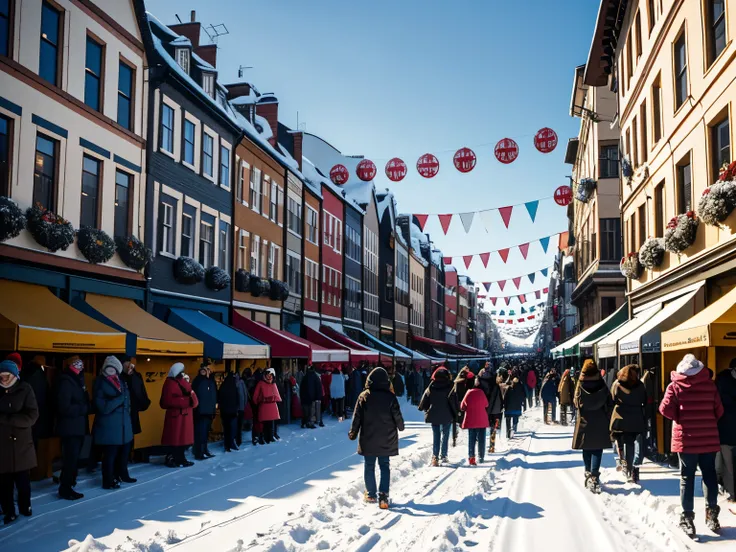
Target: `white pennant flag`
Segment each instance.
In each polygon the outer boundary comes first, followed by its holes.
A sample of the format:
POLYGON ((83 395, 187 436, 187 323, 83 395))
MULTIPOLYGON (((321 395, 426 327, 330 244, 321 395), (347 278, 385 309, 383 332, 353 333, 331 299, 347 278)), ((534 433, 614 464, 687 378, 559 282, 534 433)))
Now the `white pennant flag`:
POLYGON ((459 215, 464 228, 466 233, 469 233, 470 228, 471 228, 474 217, 475 212, 471 212, 467 213, 460 213, 459 215))
POLYGON ((489 230, 492 226, 491 220, 493 219, 494 214, 498 209, 490 209, 492 210, 480 211, 479 214, 483 222, 486 232, 489 233, 489 230))

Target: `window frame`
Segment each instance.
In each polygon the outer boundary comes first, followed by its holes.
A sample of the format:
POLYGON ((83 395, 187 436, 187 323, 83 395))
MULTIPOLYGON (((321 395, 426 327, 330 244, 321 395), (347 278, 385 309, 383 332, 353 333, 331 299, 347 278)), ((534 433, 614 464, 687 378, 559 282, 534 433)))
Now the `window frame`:
POLYGON ((704 20, 707 56, 705 60, 706 64, 706 69, 710 68, 720 57, 723 52, 727 49, 728 43, 728 30, 726 18, 726 0, 722 2, 723 9, 720 16, 713 22, 714 15, 713 8, 714 0, 706 0, 706 7, 705 5, 706 16, 704 20), (723 43, 720 51, 717 50, 716 29, 717 25, 721 25, 723 30, 723 43))
POLYGON ((160 197, 159 202, 157 228, 159 235, 157 238, 158 244, 157 243, 158 254, 175 259, 176 252, 177 200, 166 195, 165 199, 160 197), (171 217, 170 224, 167 224, 167 213, 171 212, 171 217))
POLYGON ((214 148, 215 138, 205 130, 203 130, 202 139, 202 175, 210 179, 214 179, 214 148), (211 146, 211 152, 208 154, 206 147, 208 139, 209 139, 211 146), (207 172, 207 161, 209 158, 210 172, 207 172))
POLYGON ((686 30, 684 26, 673 42, 673 60, 672 64, 674 85, 674 92, 673 96, 674 100, 675 114, 679 111, 686 102, 689 96, 688 55, 688 47, 686 30), (680 42, 684 48, 684 66, 678 69, 680 42), (685 94, 681 99, 679 94, 685 94))
POLYGON ((202 88, 205 93, 211 98, 215 98, 215 75, 210 72, 202 72, 202 88))
POLYGON ((195 229, 196 216, 192 216, 191 214, 184 212, 182 215, 181 228, 180 255, 185 257, 194 258, 194 246, 196 234, 195 229), (184 222, 187 218, 189 222, 189 233, 185 233, 185 224, 184 222), (187 250, 185 252, 184 243, 185 239, 187 240, 188 246, 187 250))
POLYGON ((278 185, 272 178, 271 183, 269 201, 269 218, 273 223, 278 223, 278 185))
POLYGON ((689 210, 694 210, 692 163, 692 152, 688 152, 676 165, 676 178, 675 187, 676 193, 675 197, 676 215, 684 214, 689 210), (690 205, 687 206, 685 190, 687 178, 689 181, 689 191, 690 205))
POLYGON ((224 188, 229 190, 231 187, 230 179, 231 175, 231 150, 225 143, 220 143, 218 179, 219 185, 224 188))
POLYGON ((730 164, 733 158, 732 151, 732 140, 730 121, 730 114, 727 108, 724 115, 709 126, 710 152, 710 163, 712 167, 711 181, 714 182, 718 180, 723 163, 719 162, 722 154, 724 150, 728 150, 727 158, 724 164, 730 164), (720 142, 721 129, 725 124, 727 127, 726 135, 728 139, 728 144, 724 147, 720 142))
POLYGON ((599 147, 599 168, 598 166, 599 179, 608 178, 619 178, 619 172, 620 156, 619 145, 616 143, 612 143, 608 144, 600 144, 599 147), (612 158, 608 153, 615 149, 616 157, 612 158), (612 166, 614 168, 613 172, 609 172, 612 166), (606 169, 604 172, 604 165, 606 169))
MULTIPOLYGON (((34 170, 33 203, 41 203, 47 209, 53 212, 57 211, 59 185, 60 141, 52 137, 41 132, 37 132, 34 147, 34 170), (50 193, 51 205, 45 205, 41 202, 37 201, 36 194, 36 185, 37 165, 35 159, 39 152, 38 144, 39 137, 50 142, 53 148, 53 157, 52 161, 53 173, 51 180, 51 188, 50 193)), ((42 155, 48 155, 41 151, 42 155)))
POLYGON ((191 53, 187 47, 179 47, 175 49, 175 60, 182 70, 188 75, 190 74, 191 60, 191 53))
POLYGON ((121 126, 127 130, 134 132, 135 126, 135 119, 136 81, 137 72, 135 66, 130 63, 121 57, 119 61, 118 71, 117 110, 116 122, 121 126), (122 79, 120 78, 123 68, 129 70, 131 75, 130 80, 131 84, 130 93, 126 94, 121 88, 120 84, 122 79), (129 121, 127 126, 120 121, 120 103, 121 99, 128 102, 129 106, 128 110, 129 116, 129 121))
POLYGON ((13 153, 14 119, 0 113, 0 122, 4 121, 6 126, 7 146, 4 151, 0 149, 0 195, 8 197, 11 197, 13 160, 13 153), (3 170, 2 163, 2 157, 3 153, 6 157, 5 162, 6 166, 3 170))
POLYGON ((248 248, 248 244, 246 241, 246 237, 249 237, 249 233, 244 229, 238 229, 238 236, 236 270, 242 269, 247 271, 248 248))
POLYGON ((229 272, 229 253, 230 247, 229 243, 230 225, 226 222, 219 219, 218 230, 219 233, 217 258, 218 266, 228 272, 229 272))
POLYGON ((652 131, 653 133, 652 148, 659 143, 663 136, 663 120, 662 97, 661 74, 658 74, 652 85, 652 131))
POLYGON ((115 205, 113 225, 115 236, 129 237, 132 233, 133 213, 134 181, 134 175, 116 166, 115 179, 115 190, 114 199, 115 205), (123 174, 127 179, 127 209, 125 213, 125 231, 122 235, 117 232, 118 210, 117 211, 118 204, 117 191, 119 186, 118 181, 118 176, 123 174))
POLYGON ((655 186, 653 199, 654 203, 654 235, 659 238, 663 237, 666 229, 665 202, 665 181, 661 182, 655 186))
POLYGON ((104 175, 104 163, 102 159, 88 154, 83 154, 82 159, 82 185, 80 191, 80 226, 86 226, 98 229, 101 227, 101 210, 104 175), (83 223, 84 211, 84 199, 85 195, 84 190, 84 182, 85 174, 92 174, 85 170, 84 163, 86 159, 96 164, 98 171, 96 175, 96 190, 94 210, 94 224, 91 225, 83 223))
POLYGON ((196 124, 185 116, 183 117, 182 132, 182 163, 190 167, 194 167, 196 159, 196 124), (187 146, 191 144, 191 162, 187 158, 187 146), (187 128, 191 126, 191 142, 187 138, 187 128))
POLYGON ((84 91, 84 98, 83 103, 95 111, 100 113, 104 113, 104 91, 105 69, 106 44, 95 35, 88 31, 86 35, 85 48, 85 68, 84 91), (90 44, 99 48, 100 60, 99 75, 94 73, 94 69, 89 68, 89 60, 88 49, 90 44), (96 90, 98 103, 96 107, 90 104, 87 95, 87 86, 88 78, 92 78, 97 80, 97 85, 96 90))
POLYGON ((163 101, 161 103, 161 116, 159 132, 159 148, 160 150, 173 156, 174 152, 175 144, 174 144, 176 120, 176 111, 174 107, 163 101), (170 149, 167 149, 164 144, 164 136, 169 134, 170 133, 170 149), (166 119, 165 115, 170 111, 171 115, 171 127, 166 126, 166 119))
POLYGON ((217 221, 216 219, 214 225, 203 218, 200 218, 199 236, 198 243, 198 262, 206 269, 215 266, 215 225, 217 221), (207 228, 211 234, 211 240, 206 240, 207 228), (209 245, 209 252, 205 251, 208 243, 209 245), (209 253, 209 256, 205 255, 209 253))
POLYGON ((249 268, 250 273, 256 277, 260 277, 260 265, 261 243, 260 236, 251 233, 250 261, 249 268))
POLYGON ((43 0, 41 10, 41 16, 39 34, 39 76, 44 80, 54 86, 59 87, 63 72, 62 59, 64 47, 64 26, 65 10, 55 3, 48 0, 43 0), (43 54, 43 43, 50 44, 55 50, 55 77, 53 82, 45 78, 41 73, 43 54), (43 31, 43 18, 45 8, 50 9, 58 15, 57 33, 57 41, 55 44, 45 37, 43 31))
POLYGON ((14 33, 15 9, 15 0, 8 0, 8 10, 7 15, 0 15, 0 18, 6 19, 7 28, 8 32, 5 45, 6 53, 4 54, 0 51, 0 55, 5 55, 6 57, 11 58, 13 57, 14 33))
POLYGON ((249 183, 251 209, 257 213, 260 213, 262 198, 263 174, 260 168, 253 166, 255 167, 251 167, 249 183))

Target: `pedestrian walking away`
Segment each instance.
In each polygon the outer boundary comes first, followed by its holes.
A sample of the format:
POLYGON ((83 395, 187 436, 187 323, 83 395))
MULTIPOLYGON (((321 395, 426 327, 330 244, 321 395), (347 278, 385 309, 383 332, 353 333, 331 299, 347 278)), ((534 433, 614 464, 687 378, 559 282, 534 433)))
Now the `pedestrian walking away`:
MULTIPOLYGON (((235 451, 239 450, 236 442, 238 414, 240 404, 240 400, 238 388, 238 382, 233 371, 227 370, 225 376, 217 392, 217 398, 223 430, 223 445, 225 452, 235 451)), ((200 400, 200 409, 201 407, 201 398, 200 400)))
POLYGON ((624 367, 618 372, 616 380, 611 389, 611 393, 614 406, 610 422, 611 437, 617 444, 620 457, 620 465, 625 476, 629 482, 637 483, 639 479, 639 468, 634 464, 635 448, 636 439, 646 430, 645 408, 647 402, 646 389, 639 379, 639 370, 638 365, 631 364, 624 367))
POLYGON ((559 383, 559 379, 556 371, 553 367, 543 379, 540 395, 541 394, 543 409, 543 418, 545 424, 556 423, 556 412, 559 383))
POLYGON ((734 475, 734 466, 736 462, 736 359, 732 359, 728 370, 719 373, 716 379, 716 385, 725 411, 718 424, 721 449, 719 456, 719 473, 730 504, 736 503, 736 479, 734 475))
POLYGON ((573 407, 574 389, 574 383, 571 376, 571 371, 568 369, 564 371, 559 383, 558 389, 558 393, 560 409, 560 424, 564 426, 568 425, 568 411, 573 407))
POLYGON ((341 368, 336 368, 333 372, 330 384, 330 392, 333 416, 338 418, 338 421, 343 422, 345 415, 345 405, 346 381, 341 368))
POLYGON ((484 392, 480 387, 481 383, 479 378, 474 378, 474 388, 467 392, 461 404, 460 408, 465 414, 462 425, 462 429, 468 429, 468 461, 469 465, 476 465, 476 443, 477 445, 477 458, 480 463, 484 463, 485 449, 485 437, 486 429, 489 425, 488 415, 487 411, 488 405, 488 401, 484 392))
MULTIPOLYGON (((512 374, 508 376, 509 381, 500 384, 503 397, 503 408, 506 421, 506 433, 507 439, 511 439, 518 430, 518 422, 523 410, 526 395, 522 384, 516 375, 512 374)), ((505 370, 502 374, 507 374, 505 370)))
POLYGON ((423 394, 419 404, 419 410, 425 412, 425 422, 431 424, 433 432, 433 454, 431 462, 433 466, 438 466, 440 462, 444 463, 448 462, 448 450, 450 434, 453 421, 457 419, 456 405, 450 397, 453 385, 450 372, 444 367, 439 367, 433 373, 430 384, 423 394))

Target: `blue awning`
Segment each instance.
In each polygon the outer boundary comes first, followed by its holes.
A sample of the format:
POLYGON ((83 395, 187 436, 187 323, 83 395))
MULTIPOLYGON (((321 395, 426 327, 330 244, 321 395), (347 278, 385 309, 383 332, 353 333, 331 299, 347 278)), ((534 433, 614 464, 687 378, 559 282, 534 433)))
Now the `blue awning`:
POLYGON ((200 311, 181 308, 171 308, 167 323, 183 332, 200 340, 204 343, 204 355, 209 358, 216 359, 270 359, 270 347, 248 336, 229 326, 215 320, 200 311))
POLYGON ((382 352, 393 356, 395 361, 408 362, 412 361, 412 357, 385 342, 380 340, 362 329, 353 327, 345 326, 345 329, 349 334, 353 334, 358 341, 376 349, 382 352))

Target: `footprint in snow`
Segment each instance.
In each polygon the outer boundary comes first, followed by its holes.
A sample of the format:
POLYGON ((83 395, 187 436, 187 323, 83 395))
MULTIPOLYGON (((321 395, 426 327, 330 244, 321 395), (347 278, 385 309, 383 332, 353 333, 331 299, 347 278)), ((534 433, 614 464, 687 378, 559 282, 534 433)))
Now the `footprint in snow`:
POLYGON ((370 527, 367 526, 367 525, 363 525, 358 528, 358 533, 362 534, 360 535, 364 535, 366 534, 370 531, 370 527))
POLYGON ((465 540, 463 543, 464 545, 469 547, 473 547, 478 545, 478 542, 470 540, 465 540))

